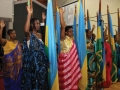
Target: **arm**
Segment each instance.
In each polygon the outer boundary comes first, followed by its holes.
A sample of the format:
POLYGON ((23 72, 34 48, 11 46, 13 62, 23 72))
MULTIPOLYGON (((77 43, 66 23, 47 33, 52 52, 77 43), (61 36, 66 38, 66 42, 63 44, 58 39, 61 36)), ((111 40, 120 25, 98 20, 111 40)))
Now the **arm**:
POLYGON ((28 41, 30 38, 29 30, 30 28, 30 22, 31 16, 33 11, 31 7, 27 6, 27 9, 28 13, 25 25, 24 29, 25 35, 28 41))
POLYGON ((43 42, 45 42, 45 25, 46 27, 45 22, 46 16, 44 12, 42 12, 42 22, 40 28, 40 36, 43 42))
POLYGON ((86 26, 87 19, 86 15, 84 15, 84 18, 85 24, 86 26))
POLYGON ((2 19, 0 22, 0 44, 3 46, 6 44, 7 40, 2 38, 2 32, 5 25, 4 21, 2 19))
POLYGON ((95 28, 95 25, 92 26, 91 35, 92 35, 95 28))
POLYGON ((106 36, 107 34, 107 32, 108 28, 106 24, 105 27, 105 32, 104 30, 105 34, 106 36))
POLYGON ((61 7, 59 13, 60 11, 60 20, 61 28, 61 32, 60 36, 61 40, 64 40, 65 38, 65 29, 66 25, 64 21, 63 14, 64 12, 62 8, 61 7))
POLYGON ((115 29, 116 33, 116 37, 118 40, 118 31, 116 30, 115 29))

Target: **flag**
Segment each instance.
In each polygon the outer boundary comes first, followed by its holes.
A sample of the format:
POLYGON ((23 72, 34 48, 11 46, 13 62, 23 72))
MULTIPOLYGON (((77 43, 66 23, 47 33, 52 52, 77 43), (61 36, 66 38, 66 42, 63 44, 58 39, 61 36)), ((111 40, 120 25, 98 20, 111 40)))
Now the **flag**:
POLYGON ((46 25, 45 41, 45 48, 47 55, 48 56, 50 65, 49 66, 50 69, 49 74, 49 83, 50 85, 49 86, 50 90, 59 90, 58 75, 57 59, 56 45, 55 40, 54 24, 53 13, 52 4, 52 0, 48 0, 47 8, 47 12, 46 25))
POLYGON ((74 38, 76 45, 77 43, 77 38, 76 25, 76 7, 75 5, 75 10, 74 17, 73 30, 74 38))
POLYGON ((117 82, 117 68, 116 64, 117 66, 116 57, 116 51, 115 47, 114 36, 112 24, 112 20, 111 16, 109 12, 109 8, 107 5, 107 11, 108 19, 108 23, 109 31, 108 29, 109 33, 110 36, 109 37, 112 53, 112 57, 113 55, 112 60, 112 76, 111 74, 112 81, 113 83, 117 82))
POLYGON ((80 65, 82 77, 79 82, 79 88, 82 90, 86 90, 87 89, 88 81, 87 65, 87 56, 86 41, 86 33, 85 29, 84 14, 81 0, 78 1, 79 12, 78 25, 78 33, 77 40, 77 44, 78 48, 77 46, 79 59, 80 61, 80 65))
POLYGON ((100 81, 105 81, 106 80, 106 60, 105 60, 104 33, 103 33, 104 32, 104 22, 102 21, 100 19, 102 19, 102 16, 101 16, 101 0, 99 1, 99 23, 98 24, 101 26, 101 38, 102 38, 102 41, 101 41, 102 42, 102 61, 100 62, 100 73, 102 73, 102 76, 100 81), (100 24, 101 23, 101 25, 100 24), (102 63, 101 63, 102 62, 102 63))
POLYGON ((58 48, 58 55, 60 52, 60 19, 59 10, 57 6, 56 17, 56 35, 58 48))
POLYGON ((99 2, 99 13, 97 15, 97 33, 96 48, 96 52, 97 64, 96 62, 97 66, 96 64, 96 69, 97 83, 98 85, 102 83, 102 82, 106 80, 106 68, 105 55, 104 40, 104 36, 103 31, 104 33, 104 28, 103 21, 100 19, 102 19, 101 12, 101 0, 99 2))
POLYGON ((96 46, 96 59, 97 57, 96 66, 96 72, 97 80, 97 84, 100 84, 101 82, 102 75, 101 72, 102 58, 102 39, 101 26, 99 22, 100 18, 100 12, 99 15, 97 13, 97 33, 96 46))
POLYGON ((87 9, 87 29, 91 30, 91 26, 89 14, 89 11, 87 9))
POLYGON ((104 41, 105 43, 104 38, 104 32, 103 34, 104 30, 104 23, 102 21, 101 29, 102 33, 101 31, 102 36, 101 34, 102 38, 102 63, 103 63, 101 68, 102 74, 102 78, 104 82, 106 79, 106 63, 105 56, 105 52, 104 41))

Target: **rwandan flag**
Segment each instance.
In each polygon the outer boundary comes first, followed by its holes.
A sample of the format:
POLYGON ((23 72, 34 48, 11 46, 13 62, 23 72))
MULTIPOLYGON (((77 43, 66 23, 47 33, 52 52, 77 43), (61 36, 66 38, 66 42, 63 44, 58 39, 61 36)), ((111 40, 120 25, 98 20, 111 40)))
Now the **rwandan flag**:
POLYGON ((73 29, 74 39, 77 46, 77 37, 76 24, 76 7, 75 5, 75 9, 74 18, 73 29))
POLYGON ((91 26, 89 14, 89 11, 87 9, 87 29, 91 30, 91 26))
MULTIPOLYGON (((100 73, 102 73, 102 77, 100 81, 105 81, 106 79, 106 65, 105 54, 104 41, 104 32, 103 34, 104 30, 104 24, 103 23, 105 22, 101 22, 101 25, 100 25, 100 21, 98 24, 102 27, 101 28, 101 32, 102 44, 102 65, 100 61, 100 71, 101 69, 100 73)), ((99 22, 101 18, 102 18, 101 13, 101 0, 99 2, 99 20, 98 18, 99 22)))
POLYGON ((56 34, 58 48, 58 55, 60 52, 60 18, 59 11, 58 7, 56 7, 57 11, 56 12, 56 32, 57 36, 56 34))
POLYGON ((49 84, 50 90, 59 90, 58 75, 57 57, 56 46, 55 39, 54 24, 53 13, 52 4, 52 0, 48 0, 47 8, 47 12, 46 27, 45 42, 45 48, 47 55, 49 59, 50 64, 49 69, 50 67, 49 76, 49 82, 50 86, 49 84))
MULTIPOLYGON (((106 63, 105 54, 105 50, 104 43, 102 45, 102 61, 103 63, 101 69, 102 73, 102 77, 103 81, 106 81, 106 63)), ((104 33, 103 34, 104 30, 104 25, 102 21, 101 25, 102 23, 101 27, 102 35, 102 42, 104 42, 104 33)))
POLYGON ((116 52, 114 39, 114 35, 113 31, 112 22, 111 16, 109 12, 109 7, 107 6, 108 22, 109 30, 110 35, 109 33, 110 37, 111 38, 109 38, 112 52, 113 57, 112 60, 112 74, 111 79, 112 77, 112 82, 115 83, 117 82, 117 68, 116 64, 117 66, 116 57, 116 52))
POLYGON ((78 1, 79 12, 78 25, 78 33, 77 40, 77 44, 78 48, 77 46, 79 59, 80 61, 80 65, 82 77, 79 82, 79 88, 82 90, 86 90, 87 89, 88 81, 87 65, 87 56, 86 41, 86 33, 85 29, 84 14, 81 0, 78 1))
POLYGON ((102 63, 102 37, 101 30, 101 26, 99 22, 100 18, 100 15, 97 14, 97 34, 96 47, 96 53, 97 61, 96 65, 97 63, 96 68, 96 72, 97 80, 97 84, 100 84, 102 79, 101 69, 100 71, 102 63))
POLYGON ((101 82, 106 80, 106 66, 105 55, 104 40, 104 36, 103 38, 104 34, 103 36, 104 28, 103 30, 104 27, 103 22, 99 19, 101 19, 101 0, 100 0, 99 5, 99 14, 97 14, 97 36, 96 49, 97 49, 96 52, 97 62, 96 73, 97 79, 97 83, 100 84, 101 82))

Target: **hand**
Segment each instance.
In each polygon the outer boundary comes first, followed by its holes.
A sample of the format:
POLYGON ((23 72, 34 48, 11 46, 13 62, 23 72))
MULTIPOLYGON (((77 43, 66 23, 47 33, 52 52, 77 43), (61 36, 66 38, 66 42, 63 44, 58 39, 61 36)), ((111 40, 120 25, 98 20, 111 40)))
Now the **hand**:
POLYGON ((42 12, 42 19, 45 20, 46 18, 46 16, 44 12, 42 12))
POLYGON ((108 29, 108 27, 109 26, 105 25, 105 28, 108 29))
POLYGON ((4 28, 5 26, 4 20, 1 20, 0 23, 0 28, 4 28))
POLYGON ((60 14, 63 14, 64 12, 63 8, 60 8, 59 11, 60 14))
POLYGON ((32 8, 29 6, 27 6, 27 10, 29 14, 32 14, 33 12, 33 8, 32 8))
POLYGON ((87 20, 87 18, 85 14, 84 17, 85 23, 87 20))
POLYGON ((95 25, 93 25, 92 27, 93 31, 95 29, 95 25))

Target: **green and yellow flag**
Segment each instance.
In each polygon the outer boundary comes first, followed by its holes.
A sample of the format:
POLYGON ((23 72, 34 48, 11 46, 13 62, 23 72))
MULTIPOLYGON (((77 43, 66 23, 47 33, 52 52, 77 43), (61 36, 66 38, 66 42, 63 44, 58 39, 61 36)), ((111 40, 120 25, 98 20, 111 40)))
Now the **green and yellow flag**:
POLYGON ((108 31, 109 35, 109 39, 111 47, 112 53, 112 57, 113 55, 112 60, 112 76, 111 74, 112 81, 113 83, 117 82, 117 68, 116 64, 117 66, 116 57, 116 51, 115 47, 114 36, 112 24, 112 20, 111 16, 109 12, 109 8, 107 5, 107 11, 108 21, 108 25, 109 29, 108 27, 109 31, 108 29, 109 33, 108 31))

